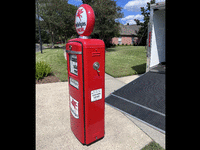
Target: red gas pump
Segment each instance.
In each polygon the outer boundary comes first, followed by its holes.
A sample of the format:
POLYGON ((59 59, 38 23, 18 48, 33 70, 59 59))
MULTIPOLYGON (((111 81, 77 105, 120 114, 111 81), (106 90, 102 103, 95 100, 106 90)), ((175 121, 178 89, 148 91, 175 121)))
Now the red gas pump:
POLYGON ((67 61, 68 75, 69 87, 70 119, 71 129, 74 134, 81 143, 87 145, 91 143, 104 137, 105 131, 104 122, 105 100, 105 45, 103 41, 98 39, 92 39, 88 36, 92 33, 94 27, 95 21, 95 16, 92 7, 86 4, 82 4, 78 9, 76 13, 75 20, 75 27, 77 32, 80 36, 77 38, 69 40, 66 46, 67 61))

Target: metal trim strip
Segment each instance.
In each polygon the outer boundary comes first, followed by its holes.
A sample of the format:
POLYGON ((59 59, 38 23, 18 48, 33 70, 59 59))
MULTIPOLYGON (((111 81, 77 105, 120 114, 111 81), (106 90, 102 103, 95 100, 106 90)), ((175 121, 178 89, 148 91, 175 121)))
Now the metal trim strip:
POLYGON ((118 98, 133 104, 148 110, 158 114, 165 117, 165 114, 162 113, 147 107, 134 102, 122 97, 118 96, 114 94, 110 94, 116 97, 118 97, 118 98))
POLYGON ((74 54, 82 54, 82 52, 80 51, 74 51, 66 50, 67 53, 74 54))

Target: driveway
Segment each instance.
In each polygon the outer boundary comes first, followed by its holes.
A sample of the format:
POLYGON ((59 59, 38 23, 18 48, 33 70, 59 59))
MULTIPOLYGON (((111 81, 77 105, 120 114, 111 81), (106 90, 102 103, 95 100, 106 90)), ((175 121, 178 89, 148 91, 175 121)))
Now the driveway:
MULTIPOLYGON (((55 82, 57 83, 36 84, 36 150, 55 150, 59 149, 64 150, 68 149, 71 150, 95 150, 93 149, 104 150, 108 149, 111 150, 129 150, 133 149, 135 150, 139 150, 153 140, 138 127, 128 118, 124 114, 117 110, 106 104, 105 105, 105 137, 97 142, 87 146, 82 145, 77 139, 72 132, 70 126, 70 119, 68 82, 55 82)), ((107 97, 111 92, 126 84, 116 79, 112 79, 116 81, 113 81, 109 75, 105 75, 105 88, 107 92, 105 94, 107 97)))

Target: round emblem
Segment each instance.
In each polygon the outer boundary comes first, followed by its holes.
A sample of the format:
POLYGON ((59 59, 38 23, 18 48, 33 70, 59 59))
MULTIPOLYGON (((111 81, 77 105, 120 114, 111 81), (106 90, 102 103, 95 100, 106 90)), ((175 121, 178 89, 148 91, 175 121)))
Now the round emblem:
POLYGON ((89 36, 92 32, 94 27, 95 21, 95 17, 94 12, 91 6, 90 6, 86 4, 82 4, 78 9, 76 12, 75 19, 75 27, 78 34, 82 36, 89 36))

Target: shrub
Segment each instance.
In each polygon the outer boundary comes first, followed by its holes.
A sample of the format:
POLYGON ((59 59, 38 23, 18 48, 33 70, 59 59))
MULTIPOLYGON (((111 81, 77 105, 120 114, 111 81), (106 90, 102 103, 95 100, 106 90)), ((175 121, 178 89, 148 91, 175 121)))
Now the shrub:
POLYGON ((117 44, 118 46, 120 45, 118 44, 117 44))
POLYGON ((52 70, 51 69, 50 65, 44 62, 45 61, 39 61, 41 62, 36 62, 36 67, 35 78, 38 80, 44 77, 45 75, 45 77, 50 74, 52 70))
POLYGON ((126 42, 126 47, 128 45, 126 42))
POLYGON ((122 43, 122 46, 124 46, 124 43, 122 43))
POLYGON ((72 39, 76 37, 71 37, 73 38, 69 38, 68 37, 67 42, 72 39))
POLYGON ((113 43, 106 42, 108 43, 105 42, 106 49, 107 48, 109 48, 113 46, 113 43))

